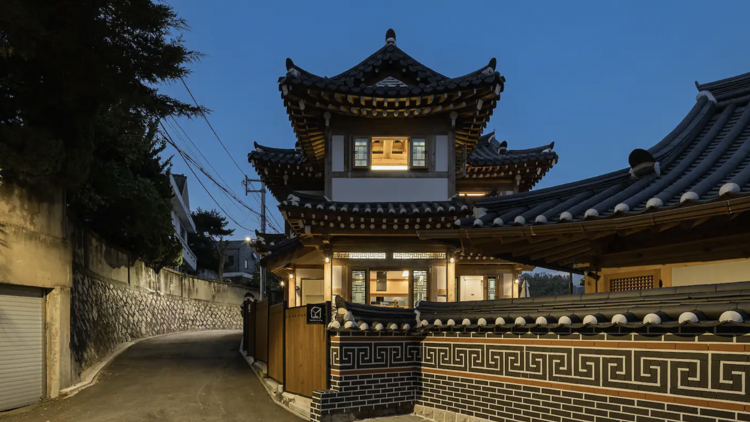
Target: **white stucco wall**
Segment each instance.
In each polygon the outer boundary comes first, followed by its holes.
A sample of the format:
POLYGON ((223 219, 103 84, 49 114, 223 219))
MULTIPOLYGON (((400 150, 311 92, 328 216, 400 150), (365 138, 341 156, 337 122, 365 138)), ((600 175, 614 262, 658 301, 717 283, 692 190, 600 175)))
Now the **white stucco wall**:
POLYGON ((332 171, 344 171, 344 136, 338 135, 334 135, 332 138, 332 147, 331 151, 332 155, 332 171))
POLYGON ((448 195, 449 179, 444 178, 332 178, 332 201, 370 202, 445 201, 449 199, 448 195))
POLYGON ((448 160, 449 156, 448 135, 439 135, 435 137, 436 151, 436 171, 448 171, 448 160))
POLYGON ((700 265, 673 266, 672 271, 672 286, 677 286, 707 284, 728 283, 742 281, 750 281, 750 260, 737 260, 739 261, 722 262, 700 265))

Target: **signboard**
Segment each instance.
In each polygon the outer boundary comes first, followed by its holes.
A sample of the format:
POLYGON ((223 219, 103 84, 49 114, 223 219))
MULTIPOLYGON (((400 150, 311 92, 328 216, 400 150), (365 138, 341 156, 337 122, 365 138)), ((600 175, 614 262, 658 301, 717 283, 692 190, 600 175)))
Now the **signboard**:
POLYGON ((320 303, 318 304, 307 304, 307 324, 326 324, 326 303, 320 303))

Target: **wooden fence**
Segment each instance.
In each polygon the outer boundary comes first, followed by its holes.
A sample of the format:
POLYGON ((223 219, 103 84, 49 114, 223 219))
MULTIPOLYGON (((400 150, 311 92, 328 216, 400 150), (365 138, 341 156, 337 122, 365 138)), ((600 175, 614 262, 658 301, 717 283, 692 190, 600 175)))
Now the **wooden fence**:
POLYGON ((284 303, 271 306, 269 312, 269 321, 268 328, 269 332, 268 351, 268 359, 267 364, 269 377, 270 377, 281 383, 284 383, 284 303))
POLYGON ((256 318, 255 323, 256 330, 255 349, 255 359, 264 362, 268 363, 268 346, 269 324, 268 325, 269 317, 269 304, 267 300, 263 301, 257 302, 256 318))
POLYGON ((268 301, 251 302, 245 311, 244 339, 245 349, 248 355, 267 364, 268 376, 284 385, 285 391, 311 398, 314 390, 324 390, 328 388, 328 338, 325 325, 317 324, 307 324, 307 307, 287 308, 285 303, 268 307, 268 301))
POLYGON ((288 308, 285 316, 286 332, 285 336, 286 350, 286 364, 287 374, 285 384, 286 391, 308 397, 312 396, 314 390, 327 390, 328 369, 327 356, 328 355, 326 325, 313 325, 307 324, 307 307, 288 308))

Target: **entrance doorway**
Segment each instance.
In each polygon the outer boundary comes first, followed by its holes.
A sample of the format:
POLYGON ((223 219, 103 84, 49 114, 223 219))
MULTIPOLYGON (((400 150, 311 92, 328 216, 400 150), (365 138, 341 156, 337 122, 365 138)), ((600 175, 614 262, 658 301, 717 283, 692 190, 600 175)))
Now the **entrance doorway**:
POLYGON ((473 301, 484 300, 484 294, 485 290, 484 285, 484 276, 460 276, 460 301, 473 301))

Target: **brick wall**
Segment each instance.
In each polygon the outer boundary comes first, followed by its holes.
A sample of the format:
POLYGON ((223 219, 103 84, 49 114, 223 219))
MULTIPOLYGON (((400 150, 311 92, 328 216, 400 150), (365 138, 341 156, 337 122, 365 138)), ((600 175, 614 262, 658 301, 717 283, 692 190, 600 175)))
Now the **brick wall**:
POLYGON ((343 421, 412 413, 420 391, 420 384, 421 338, 395 335, 367 335, 359 336, 343 333, 332 338, 330 351, 331 367, 331 390, 323 392, 318 390, 314 393, 311 411, 311 419, 317 421, 343 421))
POLYGON ((543 421, 560 422, 587 421, 598 422, 625 421, 648 422, 680 421, 703 422, 750 420, 750 342, 750 337, 717 336, 708 334, 685 337, 670 335, 655 336, 567 335, 524 335, 483 333, 447 333, 426 337, 422 343, 422 388, 416 413, 439 422, 459 422, 479 419, 507 422, 543 421))
POLYGON ((441 422, 472 422, 484 420, 507 422, 545 421, 550 422, 660 422, 675 421, 700 422, 750 421, 750 336, 725 336, 706 334, 690 336, 662 335, 581 335, 441 332, 421 337, 382 333, 337 333, 331 341, 331 390, 315 393, 312 407, 313 421, 342 421, 415 412, 421 416, 441 422))

